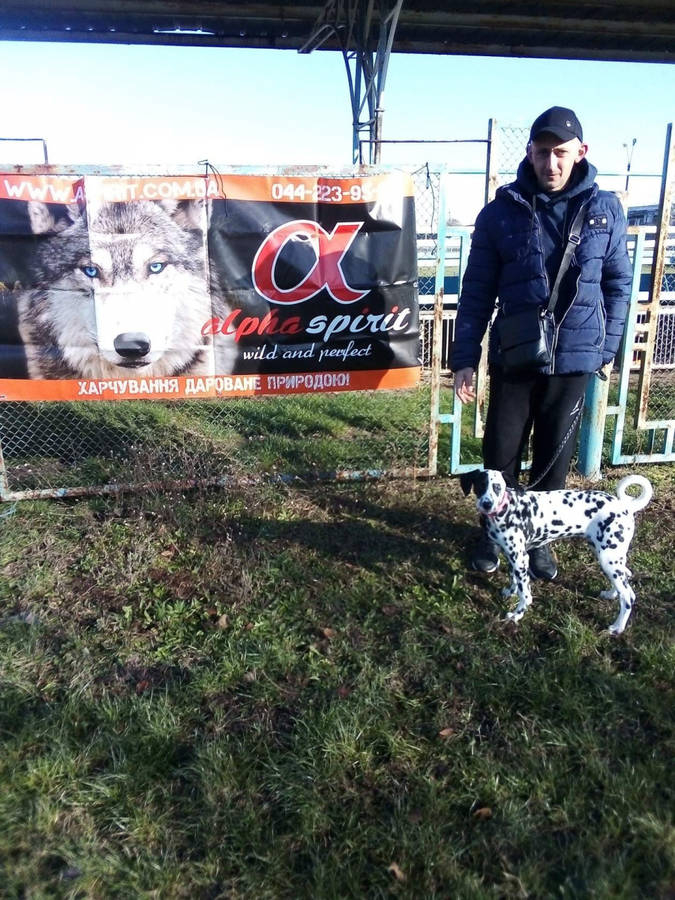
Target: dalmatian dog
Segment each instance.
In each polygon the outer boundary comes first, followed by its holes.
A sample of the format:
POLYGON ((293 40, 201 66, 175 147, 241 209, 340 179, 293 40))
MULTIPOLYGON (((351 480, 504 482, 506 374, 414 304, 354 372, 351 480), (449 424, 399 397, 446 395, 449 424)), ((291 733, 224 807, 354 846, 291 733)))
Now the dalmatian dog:
POLYGON ((465 496, 473 490, 477 498, 477 510, 485 518, 487 536, 501 548, 507 559, 511 572, 510 585, 502 591, 504 598, 517 595, 518 603, 514 610, 507 614, 506 619, 515 623, 521 619, 532 601, 528 569, 528 551, 564 537, 582 537, 592 546, 602 570, 611 584, 611 589, 600 594, 603 599, 619 599, 620 608, 618 616, 608 629, 613 636, 622 633, 630 616, 635 596, 629 582, 631 573, 626 564, 627 554, 635 529, 634 514, 649 503, 653 492, 650 482, 641 475, 629 475, 618 483, 616 496, 597 490, 574 490, 530 491, 509 488, 500 472, 495 470, 476 470, 460 475, 460 483, 465 496), (632 497, 626 490, 631 484, 641 487, 640 496, 632 497))

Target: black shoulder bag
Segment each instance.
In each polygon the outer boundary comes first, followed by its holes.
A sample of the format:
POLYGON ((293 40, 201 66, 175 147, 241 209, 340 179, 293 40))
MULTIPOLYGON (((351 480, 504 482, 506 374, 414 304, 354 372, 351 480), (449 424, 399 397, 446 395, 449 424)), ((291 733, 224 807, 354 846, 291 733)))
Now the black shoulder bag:
POLYGON ((545 307, 528 309, 515 315, 499 317, 495 323, 498 333, 501 366, 506 374, 547 370, 552 366, 553 361, 554 339, 556 331, 554 312, 562 279, 569 267, 575 248, 580 242, 580 236, 586 204, 583 203, 572 224, 564 253, 550 297, 549 304, 545 307))

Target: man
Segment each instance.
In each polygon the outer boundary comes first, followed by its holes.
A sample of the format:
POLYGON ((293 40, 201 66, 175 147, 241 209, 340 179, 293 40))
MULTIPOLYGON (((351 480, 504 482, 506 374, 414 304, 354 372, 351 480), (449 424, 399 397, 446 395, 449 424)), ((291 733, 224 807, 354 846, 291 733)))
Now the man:
MULTIPOLYGON (((542 113, 532 124, 526 157, 520 164, 515 181, 498 189, 495 198, 478 215, 459 302, 451 364, 455 377, 455 393, 463 404, 476 398, 472 380, 480 357, 480 344, 499 298, 497 319, 546 305, 560 266, 571 225, 581 206, 585 204, 580 242, 561 282, 555 313, 556 332, 553 364, 548 375, 544 369, 515 375, 505 374, 500 364, 497 328, 491 329, 488 358, 490 391, 483 444, 483 466, 503 471, 512 487, 517 483, 522 457, 532 432, 532 464, 530 483, 538 490, 562 489, 573 456, 583 399, 590 378, 613 359, 618 350, 629 305, 632 275, 626 244, 626 221, 618 198, 595 185, 596 168, 588 163, 581 125, 573 110, 555 106, 542 113)), ((530 576, 551 580, 558 574, 555 558, 547 546, 530 551, 530 576)), ((483 535, 470 558, 472 567, 485 572, 495 571, 499 563, 498 548, 483 535)))

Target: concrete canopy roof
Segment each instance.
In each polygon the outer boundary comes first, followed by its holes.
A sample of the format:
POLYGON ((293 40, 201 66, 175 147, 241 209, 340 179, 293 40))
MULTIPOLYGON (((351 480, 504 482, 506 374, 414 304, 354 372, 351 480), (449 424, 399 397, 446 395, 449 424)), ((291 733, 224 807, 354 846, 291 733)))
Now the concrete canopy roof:
MULTIPOLYGON (((363 35, 358 35, 360 0, 330 0, 324 3, 227 2, 220 0, 51 0, 2 0, 0 7, 0 40, 58 41, 188 45, 256 48, 350 50, 352 42, 363 47, 363 35)), ((545 4, 534 0, 404 0, 391 48, 395 52, 482 55, 657 62, 675 62, 675 3, 671 0, 549 0, 545 4)), ((387 3, 374 3, 375 9, 385 17, 387 3)))

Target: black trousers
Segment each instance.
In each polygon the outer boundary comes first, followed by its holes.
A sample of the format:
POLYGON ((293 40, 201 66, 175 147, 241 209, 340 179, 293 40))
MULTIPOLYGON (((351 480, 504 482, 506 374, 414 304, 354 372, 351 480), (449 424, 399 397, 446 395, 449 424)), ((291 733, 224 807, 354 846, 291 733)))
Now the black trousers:
POLYGON ((532 433, 532 465, 529 482, 533 484, 548 466, 567 436, 564 447, 548 472, 536 486, 537 490, 551 490, 563 488, 575 450, 580 418, 577 414, 581 408, 587 385, 591 376, 587 374, 559 375, 505 375, 501 368, 493 366, 490 370, 490 394, 483 443, 483 459, 485 467, 503 471, 508 483, 515 487, 521 470, 522 457, 526 454, 529 438, 532 433), (576 416, 577 422, 571 434, 567 434, 576 416))

